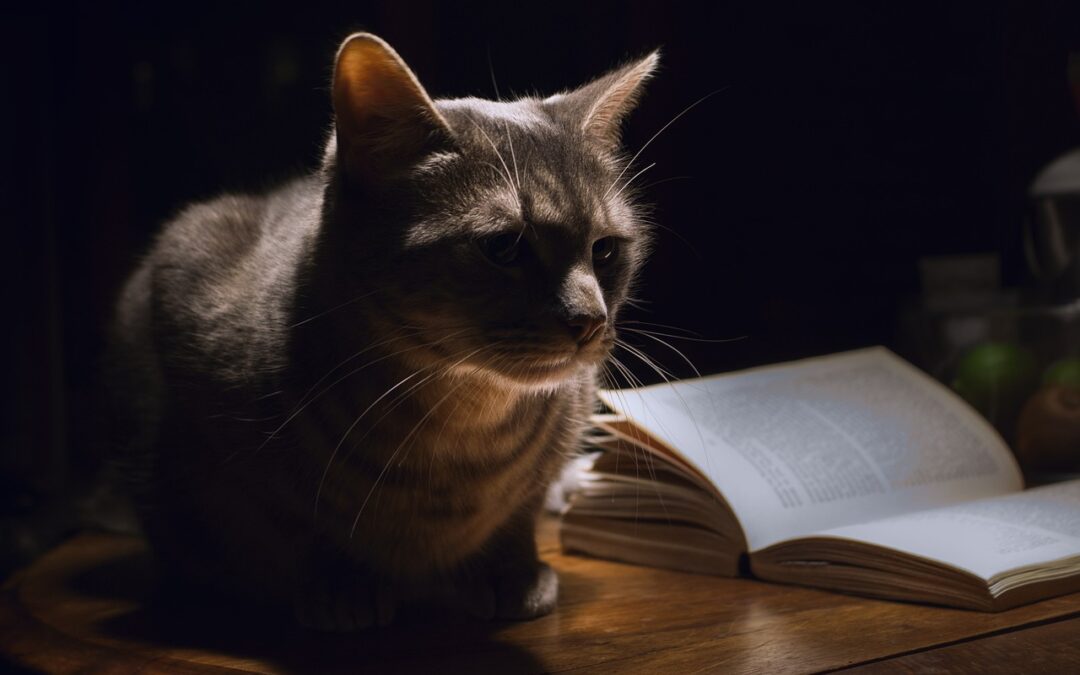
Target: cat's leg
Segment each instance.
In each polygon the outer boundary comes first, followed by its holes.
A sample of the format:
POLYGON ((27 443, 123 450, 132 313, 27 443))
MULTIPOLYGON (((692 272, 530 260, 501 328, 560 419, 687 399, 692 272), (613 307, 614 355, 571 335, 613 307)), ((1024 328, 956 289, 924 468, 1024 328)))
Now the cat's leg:
POLYGON ((330 632, 353 632, 391 623, 398 605, 397 597, 391 586, 363 567, 324 546, 314 545, 302 558, 293 596, 293 614, 298 623, 309 629, 330 632))
POLYGON ((536 520, 538 503, 534 501, 523 508, 489 543, 484 554, 469 567, 477 571, 465 577, 460 589, 460 600, 466 609, 480 618, 522 620, 531 619, 548 614, 555 608, 558 594, 558 576, 550 566, 539 560, 535 539, 536 520))

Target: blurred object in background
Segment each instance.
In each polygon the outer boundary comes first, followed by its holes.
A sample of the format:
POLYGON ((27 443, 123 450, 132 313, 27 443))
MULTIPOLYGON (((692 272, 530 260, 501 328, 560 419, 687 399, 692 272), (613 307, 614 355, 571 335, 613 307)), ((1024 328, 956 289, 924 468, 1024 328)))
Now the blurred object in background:
POLYGON ((1032 213, 1025 227, 1025 251, 1029 267, 1046 299, 1067 302, 1080 297, 1080 149, 1074 149, 1054 161, 1038 174, 1029 193, 1032 205, 1032 213))
MULTIPOLYGON (((1029 193, 1032 203, 1032 213, 1025 230, 1025 250, 1030 268, 1036 281, 1035 298, 1042 301, 1042 313, 1050 320, 1042 327, 1051 332, 1042 340, 1044 366, 1039 379, 1023 406, 1017 422, 1015 449, 1022 464, 1034 473, 1080 472, 1080 149, 1074 149, 1055 160, 1038 174, 1029 193)), ((1074 95, 1080 92, 1080 54, 1071 54, 1069 73, 1074 95)), ((1077 107, 1080 115, 1080 97, 1076 97, 1077 107)))
MULTIPOLYGON (((1002 289, 996 255, 923 258, 920 271, 923 293, 920 303, 903 314, 903 330, 919 363, 949 385, 996 426, 1011 445, 1030 480, 1051 480, 1080 472, 1080 148, 1059 156, 1038 172, 1029 189, 1030 211, 1024 230, 1024 250, 1031 278, 1019 289, 1002 289)), ((1068 61, 1070 85, 1080 118, 1080 54, 1072 53, 1068 61)))
POLYGON ((995 255, 928 258, 920 262, 924 289, 922 297, 902 315, 901 331, 905 340, 905 350, 919 365, 959 393, 998 429, 1016 452, 1029 478, 1038 480, 1080 472, 1080 294, 1057 300, 1058 285, 1051 296, 1046 287, 1031 285, 1022 289, 993 288, 997 275, 993 273, 995 255))

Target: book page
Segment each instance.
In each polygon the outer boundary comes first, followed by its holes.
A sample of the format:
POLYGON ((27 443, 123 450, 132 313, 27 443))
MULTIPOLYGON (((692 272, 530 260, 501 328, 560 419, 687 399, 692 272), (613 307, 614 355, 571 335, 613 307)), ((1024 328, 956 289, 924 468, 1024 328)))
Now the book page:
POLYGON ((1014 494, 897 516, 875 522, 827 530, 820 535, 856 540, 895 549, 942 562, 968 571, 986 580, 1008 571, 1031 565, 1040 565, 1080 555, 1080 480, 1028 490, 1014 494))
POLYGON ((884 348, 874 348, 742 372, 637 389, 601 392, 602 400, 671 448, 676 450, 716 485, 736 514, 752 551, 794 536, 916 510, 1022 490, 1022 478, 1011 453, 991 426, 952 392, 884 348))

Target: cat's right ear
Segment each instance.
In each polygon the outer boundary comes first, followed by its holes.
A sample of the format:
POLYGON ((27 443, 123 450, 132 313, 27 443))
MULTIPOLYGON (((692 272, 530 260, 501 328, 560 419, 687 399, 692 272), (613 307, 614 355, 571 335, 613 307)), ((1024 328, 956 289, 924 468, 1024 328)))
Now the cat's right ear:
POLYGON ((378 182, 402 173, 431 153, 451 146, 453 142, 449 126, 415 76, 398 54, 382 38, 366 33, 357 33, 348 37, 339 48, 335 64, 332 93, 335 116, 336 155, 338 164, 351 178, 364 182, 378 182))

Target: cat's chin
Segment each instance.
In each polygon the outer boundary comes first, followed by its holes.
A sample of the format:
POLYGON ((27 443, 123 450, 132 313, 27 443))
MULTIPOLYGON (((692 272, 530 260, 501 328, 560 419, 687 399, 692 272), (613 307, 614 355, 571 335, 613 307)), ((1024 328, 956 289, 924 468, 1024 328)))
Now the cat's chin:
MULTIPOLYGON (((578 354, 564 359, 540 361, 516 364, 505 369, 487 368, 480 369, 479 374, 498 386, 512 390, 536 392, 554 391, 570 383, 577 382, 582 372, 597 367, 603 358, 584 358, 578 354)), ((477 370, 469 368, 471 373, 477 374, 477 370)))

